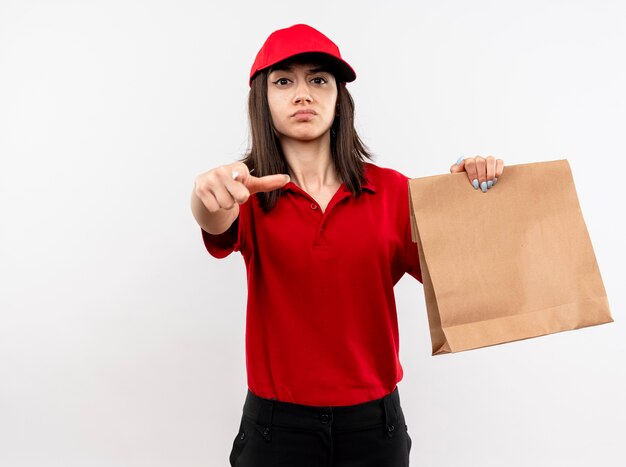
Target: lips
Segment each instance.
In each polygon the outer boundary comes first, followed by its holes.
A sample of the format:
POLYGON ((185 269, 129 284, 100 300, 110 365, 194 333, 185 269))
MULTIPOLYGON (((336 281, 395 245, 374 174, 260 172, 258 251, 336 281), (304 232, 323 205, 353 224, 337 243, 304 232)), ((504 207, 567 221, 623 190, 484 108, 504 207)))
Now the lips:
POLYGON ((315 115, 317 114, 314 110, 310 109, 301 109, 303 110, 299 110, 292 115, 294 117, 301 115, 315 115))
POLYGON ((314 110, 310 109, 301 109, 292 114, 292 118, 297 122, 308 122, 313 120, 317 114, 314 110))

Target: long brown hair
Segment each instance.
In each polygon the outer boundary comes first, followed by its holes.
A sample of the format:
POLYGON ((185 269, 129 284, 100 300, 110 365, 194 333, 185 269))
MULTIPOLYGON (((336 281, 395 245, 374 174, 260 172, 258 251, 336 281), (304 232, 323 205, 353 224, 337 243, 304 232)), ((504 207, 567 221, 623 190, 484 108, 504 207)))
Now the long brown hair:
MULTIPOLYGON (((251 146, 242 160, 257 177, 274 174, 288 173, 288 167, 273 125, 268 102, 267 84, 269 70, 263 70, 256 75, 252 81, 248 102, 249 120, 251 132, 251 146)), ((364 160, 373 158, 358 135, 354 126, 354 102, 344 83, 336 79, 338 92, 337 99, 337 115, 330 129, 331 158, 338 176, 354 196, 358 197, 362 191, 362 185, 365 181, 364 172, 364 160)), ((276 190, 268 193, 257 193, 261 208, 267 213, 274 207, 282 191, 276 190)), ((322 60, 318 60, 323 67, 328 65, 322 60)), ((332 67, 327 70, 332 73, 332 67)))

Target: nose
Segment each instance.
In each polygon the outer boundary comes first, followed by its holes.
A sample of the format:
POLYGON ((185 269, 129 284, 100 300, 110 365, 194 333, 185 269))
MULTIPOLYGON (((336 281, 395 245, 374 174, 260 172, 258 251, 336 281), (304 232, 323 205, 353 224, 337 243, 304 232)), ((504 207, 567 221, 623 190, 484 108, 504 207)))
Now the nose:
POLYGON ((309 88, 306 82, 302 80, 295 89, 294 99, 294 103, 299 104, 304 102, 308 103, 312 102, 312 97, 311 97, 309 88))

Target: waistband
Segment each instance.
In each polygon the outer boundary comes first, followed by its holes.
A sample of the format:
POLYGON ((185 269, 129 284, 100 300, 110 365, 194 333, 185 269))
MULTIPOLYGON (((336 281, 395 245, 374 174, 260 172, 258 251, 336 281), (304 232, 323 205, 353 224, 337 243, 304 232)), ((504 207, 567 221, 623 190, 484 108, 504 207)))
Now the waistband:
POLYGON ((389 437, 404 421, 404 415, 401 408, 398 387, 394 391, 382 398, 355 405, 345 406, 310 406, 262 398, 248 390, 243 409, 243 415, 256 422, 259 426, 268 428, 275 426, 287 428, 316 429, 330 427, 338 431, 345 431, 368 427, 383 426, 387 428, 389 437))

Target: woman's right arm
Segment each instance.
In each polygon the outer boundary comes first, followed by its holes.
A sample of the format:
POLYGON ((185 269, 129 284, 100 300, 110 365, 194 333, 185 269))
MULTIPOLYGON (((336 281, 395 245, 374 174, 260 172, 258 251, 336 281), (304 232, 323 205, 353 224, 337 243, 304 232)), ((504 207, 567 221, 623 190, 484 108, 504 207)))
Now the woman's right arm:
POLYGON ((236 219, 239 213, 239 208, 237 204, 231 209, 222 209, 216 212, 211 213, 198 195, 195 187, 192 193, 191 206, 192 212, 197 222, 204 231, 216 235, 222 233, 228 229, 236 219))
POLYGON ((208 233, 216 235, 225 232, 239 216, 239 205, 245 203, 251 194, 258 192, 268 192, 280 188, 290 181, 289 176, 280 174, 261 177, 255 177, 250 174, 247 166, 241 162, 236 162, 231 164, 214 168, 196 177, 191 199, 191 210, 200 227, 208 233))

